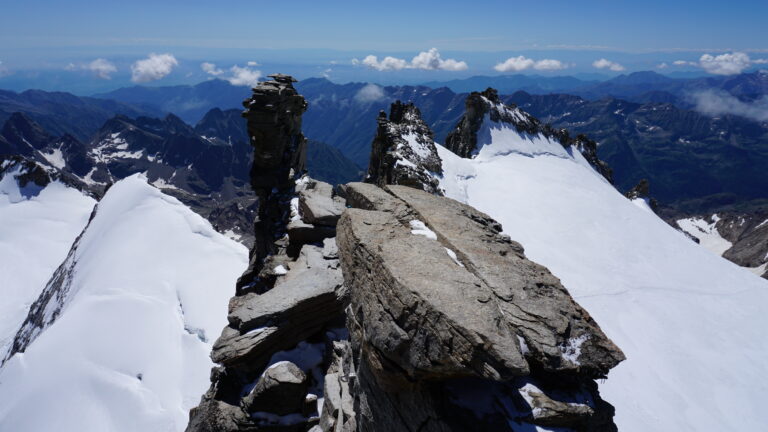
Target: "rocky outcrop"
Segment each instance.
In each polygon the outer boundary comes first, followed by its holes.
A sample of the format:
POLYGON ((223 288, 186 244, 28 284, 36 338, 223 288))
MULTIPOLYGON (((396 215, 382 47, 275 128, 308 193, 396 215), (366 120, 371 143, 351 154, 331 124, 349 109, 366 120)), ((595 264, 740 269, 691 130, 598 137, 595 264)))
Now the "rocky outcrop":
POLYGON ((658 207, 658 201, 651 197, 650 192, 650 182, 646 179, 641 179, 639 183, 634 187, 630 190, 625 193, 625 195, 628 199, 633 200, 640 199, 645 201, 649 206, 652 210, 656 211, 658 207))
POLYGON ((411 103, 407 104, 397 101, 391 105, 389 119, 384 111, 379 113, 377 133, 372 143, 370 162, 366 181, 377 185, 398 184, 419 188, 428 192, 440 194, 436 177, 442 174, 441 160, 437 153, 432 132, 422 119, 418 108, 411 103))
POLYGON ((614 431, 612 406, 601 400, 594 380, 603 377, 625 357, 548 269, 527 259, 522 246, 501 233, 501 226, 487 215, 461 203, 440 196, 432 174, 440 173, 440 163, 431 134, 414 106, 395 103, 389 118, 381 117, 367 183, 353 183, 337 188, 300 174, 304 141, 297 128, 303 108, 287 76, 277 75, 274 82, 257 86, 246 110, 254 152, 253 186, 260 198, 255 244, 250 265, 229 305, 228 324, 213 347, 211 357, 218 365, 211 373, 212 384, 199 406, 191 411, 188 431, 399 431, 524 430, 540 426, 576 431, 614 431))
POLYGON ((260 273, 268 266, 267 257, 286 253, 288 245, 284 239, 290 219, 290 203, 295 193, 295 181, 304 173, 306 140, 301 132, 301 117, 307 106, 306 100, 297 93, 292 84, 295 80, 291 77, 283 75, 273 75, 273 81, 262 82, 253 88, 253 97, 243 102, 245 109, 242 116, 247 119, 250 142, 254 149, 253 164, 251 170, 251 185, 259 200, 259 208, 255 226, 255 242, 251 254, 249 267, 239 281, 237 287, 239 292, 251 291, 262 292, 269 289, 274 280, 268 273, 260 273))
MULTIPOLYGON (((361 208, 347 210, 338 225, 338 241, 345 282, 351 291, 348 325, 358 368, 357 421, 359 430, 460 430, 456 426, 484 420, 472 412, 461 413, 461 404, 471 403, 450 390, 463 379, 492 393, 498 387, 499 394, 518 391, 522 381, 534 379, 592 401, 565 413, 546 415, 547 420, 536 420, 540 410, 530 410, 531 423, 598 431, 593 421, 606 418, 607 405, 599 401, 594 382, 624 358, 620 350, 605 336, 589 314, 576 304, 556 277, 545 268, 526 259, 521 246, 501 234, 501 227, 493 219, 461 203, 402 186, 387 186, 385 190, 367 184, 351 184, 347 186, 348 204, 361 208), (446 404, 457 408, 446 413, 446 404)), ((520 409, 500 408, 488 418, 522 421, 520 409)), ((571 400, 540 403, 564 408, 571 400)))
POLYGON ((465 104, 465 113, 459 121, 455 128, 446 138, 446 148, 458 155, 465 158, 470 158, 478 152, 478 135, 484 122, 488 121, 498 124, 505 124, 514 128, 518 133, 526 135, 540 135, 560 143, 565 149, 572 146, 580 152, 593 168, 612 183, 612 171, 609 166, 597 157, 597 143, 582 135, 572 138, 566 129, 556 129, 547 124, 544 124, 534 117, 513 105, 505 105, 500 99, 495 89, 489 88, 481 92, 472 92, 467 98, 465 104))
POLYGON ((306 108, 306 101, 292 88, 293 78, 275 74, 272 81, 261 83, 253 89, 254 96, 245 102, 249 136, 254 149, 252 184, 259 200, 255 226, 255 243, 251 251, 250 266, 238 282, 235 296, 230 300, 227 326, 214 344, 211 357, 218 365, 211 373, 211 388, 203 397, 199 406, 191 410, 188 431, 305 431, 319 424, 317 399, 323 392, 325 370, 333 357, 333 343, 345 337, 343 311, 348 302, 334 238, 336 224, 345 207, 344 202, 327 183, 320 182, 303 175, 306 141, 300 131, 301 115, 306 108))
POLYGON ((723 257, 741 266, 748 268, 758 275, 768 279, 768 211, 758 211, 749 213, 725 213, 719 214, 714 227, 723 238, 731 242, 732 246, 723 253, 723 257))

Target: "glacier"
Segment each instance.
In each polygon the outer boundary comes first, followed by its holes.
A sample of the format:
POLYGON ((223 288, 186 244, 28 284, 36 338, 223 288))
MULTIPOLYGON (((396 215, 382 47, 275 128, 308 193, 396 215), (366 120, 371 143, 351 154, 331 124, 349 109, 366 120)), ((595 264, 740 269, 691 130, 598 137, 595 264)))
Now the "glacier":
POLYGON ((438 179, 445 195, 480 209, 501 222, 505 233, 523 245, 529 258, 548 267, 628 357, 599 385, 602 397, 616 407, 616 423, 621 432, 674 431, 763 430, 768 422, 768 411, 764 409, 768 387, 768 341, 763 334, 768 325, 768 282, 699 246, 662 221, 646 207, 625 198, 587 163, 579 151, 539 135, 522 134, 507 125, 485 119, 478 134, 478 146, 472 159, 461 158, 438 144, 444 172, 438 179))
POLYGON ((16 331, 25 318, 30 305, 38 296, 53 273, 66 256, 73 242, 85 226, 95 204, 95 200, 75 189, 68 187, 59 181, 53 181, 44 187, 29 183, 22 189, 15 177, 26 173, 21 165, 12 166, 7 160, 6 171, 0 180, 0 227, 8 227, 0 231, 0 310, 0 359, 12 340, 16 331))
MULTIPOLYGON (((212 343, 226 324, 227 306, 235 281, 248 264, 246 247, 216 232, 208 222, 175 199, 150 186, 143 175, 137 174, 115 183, 98 204, 94 217, 85 229, 71 254, 73 261, 71 285, 58 318, 43 330, 24 352, 12 356, 0 370, 0 431, 183 431, 187 423, 189 409, 196 406, 209 384, 209 372, 213 365, 209 357, 212 343)), ((60 260, 68 253, 62 250, 60 260)))

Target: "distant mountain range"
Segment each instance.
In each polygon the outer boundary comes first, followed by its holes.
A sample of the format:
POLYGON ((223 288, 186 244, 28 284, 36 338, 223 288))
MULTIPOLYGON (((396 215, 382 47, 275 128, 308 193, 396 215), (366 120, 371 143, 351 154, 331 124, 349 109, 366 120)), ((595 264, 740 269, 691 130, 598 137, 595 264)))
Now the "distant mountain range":
POLYGON ((519 91, 535 94, 564 93, 575 95, 594 100, 608 97, 619 98, 636 102, 664 102, 675 103, 683 107, 692 107, 691 94, 705 90, 720 90, 741 99, 752 100, 768 93, 768 73, 760 71, 728 76, 685 78, 674 78, 651 71, 642 71, 619 76, 603 81, 589 81, 571 77, 549 77, 525 75, 477 76, 465 79, 442 82, 428 82, 423 85, 433 88, 446 87, 457 93, 481 90, 487 87, 496 88, 500 93, 509 94, 519 91))
MULTIPOLYGON (((0 130, 0 157, 24 157, 67 179, 69 183, 98 197, 113 183, 136 173, 143 173, 151 184, 176 197, 203 216, 209 219, 216 229, 246 243, 250 240, 252 212, 255 208, 256 200, 250 187, 250 171, 252 151, 240 110, 221 110, 216 108, 209 111, 193 128, 171 113, 162 118, 115 116, 106 121, 88 141, 81 141, 69 134, 55 136, 25 114, 13 113, 0 130)), ((308 152, 308 170, 316 178, 342 183, 358 180, 362 177, 361 169, 341 155, 339 151, 321 142, 313 141, 308 152)))
MULTIPOLYGON (((310 104, 302 122, 304 133, 309 139, 328 144, 339 151, 334 153, 319 145, 310 146, 310 169, 322 170, 328 181, 340 181, 333 173, 343 172, 343 177, 368 164, 371 142, 376 132, 376 115, 396 100, 411 101, 420 109, 423 119, 434 130, 436 142, 442 142, 463 113, 466 93, 457 93, 449 88, 480 90, 489 85, 499 87, 503 102, 516 104, 554 126, 589 135, 599 143, 599 156, 613 167, 616 184, 620 190, 628 190, 644 177, 650 180, 652 195, 676 211, 699 213, 723 210, 744 210, 764 206, 768 198, 768 181, 764 175, 768 166, 768 124, 732 114, 706 115, 694 110, 689 94, 699 91, 717 91, 744 102, 758 100, 768 94, 768 73, 757 72, 725 77, 678 79, 651 72, 638 72, 599 82, 572 78, 513 75, 500 77, 478 77, 427 86, 381 86, 365 83, 336 84, 324 78, 310 78, 297 83, 296 87, 310 104), (526 87, 533 91, 520 92, 517 87, 526 87), (553 93, 558 89, 567 89, 568 93, 553 93)), ((61 94, 38 92, 16 94, 16 99, 29 93, 46 102, 21 109, 54 134, 69 133, 82 141, 88 126, 94 131, 102 125, 90 117, 108 118, 116 114, 155 117, 146 112, 172 112, 185 122, 195 124, 213 108, 239 110, 249 90, 221 80, 210 80, 194 86, 126 88, 97 96, 118 100, 66 97, 61 94), (60 97, 68 103, 57 104, 60 97), (49 107, 40 113, 40 106, 49 107)), ((8 112, 20 103, 0 99, 0 112, 8 112)), ((237 117, 233 122, 243 124, 237 117)))
POLYGON ((80 140, 86 140, 110 118, 116 115, 123 115, 131 117, 146 116, 159 116, 163 114, 162 110, 148 106, 139 106, 128 103, 89 97, 79 97, 65 92, 47 92, 39 90, 29 90, 19 93, 4 90, 0 90, 0 124, 4 123, 14 112, 22 112, 53 134, 58 135, 69 134, 80 140))

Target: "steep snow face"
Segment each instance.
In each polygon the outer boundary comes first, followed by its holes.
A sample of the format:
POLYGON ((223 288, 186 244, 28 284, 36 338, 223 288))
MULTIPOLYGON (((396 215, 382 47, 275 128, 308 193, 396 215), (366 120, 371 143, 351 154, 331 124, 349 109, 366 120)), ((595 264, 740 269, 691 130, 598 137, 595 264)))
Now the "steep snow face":
POLYGON ((673 430, 688 431, 763 430, 768 422, 768 411, 764 408, 768 379, 768 340, 763 333, 768 326, 768 282, 691 242, 646 209, 623 197, 576 153, 541 137, 524 136, 495 124, 486 124, 483 143, 474 159, 462 159, 438 145, 444 171, 440 184, 447 196, 469 204, 499 220, 511 238, 522 243, 529 258, 548 267, 628 357, 600 385, 601 396, 616 407, 616 422, 621 432, 673 430))
POLYGON ((708 222, 702 218, 690 218, 680 219, 676 221, 678 226, 687 233, 700 240, 700 245, 706 249, 718 255, 722 255, 726 251, 732 247, 732 243, 721 236, 716 227, 717 222, 720 220, 716 213, 712 217, 712 222, 708 222))
POLYGON ((27 431, 184 431, 189 409, 197 404, 209 383, 211 344, 226 323, 227 304, 237 277, 247 265, 247 248, 215 232, 209 223, 173 198, 148 185, 144 176, 134 175, 115 184, 98 205, 96 215, 85 230, 72 254, 73 267, 71 285, 58 318, 40 333, 24 353, 13 356, 0 371, 0 430, 27 431))
POLYGON ((14 176, 21 174, 21 167, 11 167, 0 180, 0 299, 0 358, 12 339, 16 330, 25 318, 30 304, 34 302, 57 267, 65 258, 74 240, 86 224, 95 203, 93 199, 55 180, 42 189, 31 182, 21 189, 14 176))

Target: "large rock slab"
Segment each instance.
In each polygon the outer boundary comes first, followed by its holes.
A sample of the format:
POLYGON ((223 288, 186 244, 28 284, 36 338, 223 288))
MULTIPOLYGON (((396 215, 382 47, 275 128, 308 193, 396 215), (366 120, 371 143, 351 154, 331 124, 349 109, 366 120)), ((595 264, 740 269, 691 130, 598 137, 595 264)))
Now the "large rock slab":
POLYGON ((441 244, 454 251, 459 261, 472 273, 483 280, 493 293, 493 302, 500 310, 500 318, 508 324, 522 340, 527 360, 549 371, 556 372, 571 371, 595 377, 605 376, 609 370, 625 358, 622 353, 607 337, 586 311, 576 303, 562 284, 547 268, 526 258, 522 246, 501 233, 502 227, 488 215, 457 201, 423 193, 415 189, 401 186, 388 186, 387 190, 417 212, 420 218, 436 233, 441 244))
POLYGON ((486 378, 499 379, 528 374, 528 365, 521 353, 516 334, 499 319, 498 306, 490 299, 491 292, 483 281, 454 262, 440 243, 422 236, 414 235, 389 212, 348 209, 339 222, 337 240, 346 279, 351 289, 351 302, 355 315, 360 317, 366 341, 415 378, 438 378, 475 374, 486 378))
POLYGON ((335 226, 338 220, 345 208, 345 200, 339 196, 335 196, 333 192, 333 188, 330 184, 319 181, 311 180, 299 190, 299 208, 302 220, 306 223, 310 224, 328 226, 335 226))
POLYGON ((559 281, 544 267, 526 259, 522 247, 501 234, 501 226, 490 217, 464 204, 407 187, 387 186, 389 193, 361 184, 349 184, 346 192, 370 210, 348 209, 339 221, 337 241, 346 280, 351 292, 351 306, 363 329, 364 343, 374 347, 379 355, 395 363, 413 377, 446 377, 469 375, 498 380, 527 375, 533 367, 550 372, 600 377, 624 358, 620 350, 607 338, 594 321, 569 295, 559 281))
POLYGON ((238 366, 248 369, 256 369, 264 364, 274 352, 289 348, 309 336, 327 323, 337 318, 342 314, 346 301, 342 275, 337 260, 325 259, 321 247, 305 246, 297 260, 291 264, 285 275, 279 277, 273 289, 262 294, 250 293, 232 298, 230 302, 229 326, 224 329, 219 339, 215 342, 211 356, 213 361, 228 366, 238 366))

